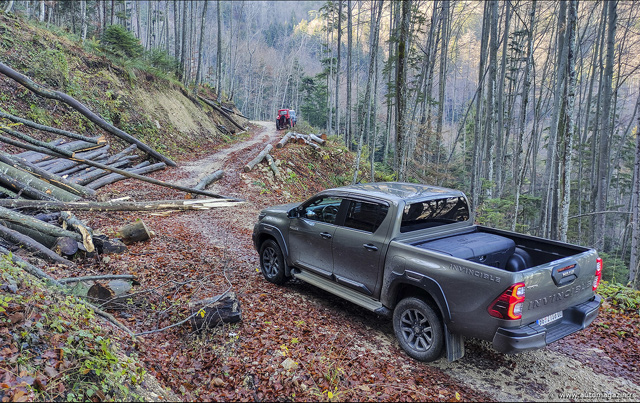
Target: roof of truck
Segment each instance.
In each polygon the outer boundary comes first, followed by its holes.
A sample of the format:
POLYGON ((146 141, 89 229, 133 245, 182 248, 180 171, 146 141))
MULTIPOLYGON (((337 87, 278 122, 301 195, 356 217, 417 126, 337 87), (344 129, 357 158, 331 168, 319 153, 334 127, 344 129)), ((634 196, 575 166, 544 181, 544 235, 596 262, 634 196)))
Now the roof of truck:
POLYGON ((373 182, 368 183, 352 185, 331 189, 328 191, 338 191, 364 195, 380 197, 389 200, 409 200, 433 198, 457 197, 464 196, 463 192, 457 190, 446 188, 413 183, 393 182, 373 182))

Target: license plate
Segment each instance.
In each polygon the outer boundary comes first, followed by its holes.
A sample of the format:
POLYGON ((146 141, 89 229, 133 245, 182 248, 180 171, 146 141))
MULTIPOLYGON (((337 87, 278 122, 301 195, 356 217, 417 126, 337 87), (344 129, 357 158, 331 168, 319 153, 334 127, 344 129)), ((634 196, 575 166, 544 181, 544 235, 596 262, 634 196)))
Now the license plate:
POLYGON ((545 326, 546 325, 562 318, 563 316, 563 312, 561 311, 542 318, 536 321, 537 324, 541 326, 545 326))

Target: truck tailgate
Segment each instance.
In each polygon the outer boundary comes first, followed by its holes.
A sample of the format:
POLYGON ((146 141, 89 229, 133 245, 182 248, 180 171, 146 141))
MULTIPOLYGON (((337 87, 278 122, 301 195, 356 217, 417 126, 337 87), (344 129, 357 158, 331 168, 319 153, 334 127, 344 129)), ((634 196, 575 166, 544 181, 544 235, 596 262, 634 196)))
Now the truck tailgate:
POLYGON ((523 271, 526 294, 522 314, 522 326, 537 321, 538 325, 546 326, 570 320, 562 312, 569 308, 587 301, 595 295, 592 286, 595 275, 597 254, 593 249, 585 252, 531 268, 523 271))

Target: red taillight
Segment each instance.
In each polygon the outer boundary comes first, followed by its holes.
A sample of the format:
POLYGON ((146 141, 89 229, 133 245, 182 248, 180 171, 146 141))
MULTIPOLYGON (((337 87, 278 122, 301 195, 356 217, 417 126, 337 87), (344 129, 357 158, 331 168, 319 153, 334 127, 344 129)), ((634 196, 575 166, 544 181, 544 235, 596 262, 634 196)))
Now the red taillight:
POLYGON ((525 283, 516 283, 511 286, 502 294, 489 306, 488 311, 490 315, 498 318, 510 320, 516 320, 522 318, 522 310, 525 298, 525 283))
POLYGON ((596 261, 596 271, 592 286, 594 293, 597 289, 601 281, 602 275, 603 262, 601 258, 597 258, 596 261))

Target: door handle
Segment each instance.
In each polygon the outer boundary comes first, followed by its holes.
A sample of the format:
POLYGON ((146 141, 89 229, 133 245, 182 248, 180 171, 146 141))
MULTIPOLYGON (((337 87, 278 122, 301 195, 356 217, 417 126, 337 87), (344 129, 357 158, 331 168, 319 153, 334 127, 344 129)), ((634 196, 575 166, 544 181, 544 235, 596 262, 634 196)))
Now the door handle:
POLYGON ((329 239, 333 237, 332 236, 330 233, 326 232, 322 232, 321 234, 320 232, 320 236, 325 239, 329 239))
POLYGON ((378 249, 379 248, 372 244, 364 244, 363 247, 370 251, 377 251, 378 249))

